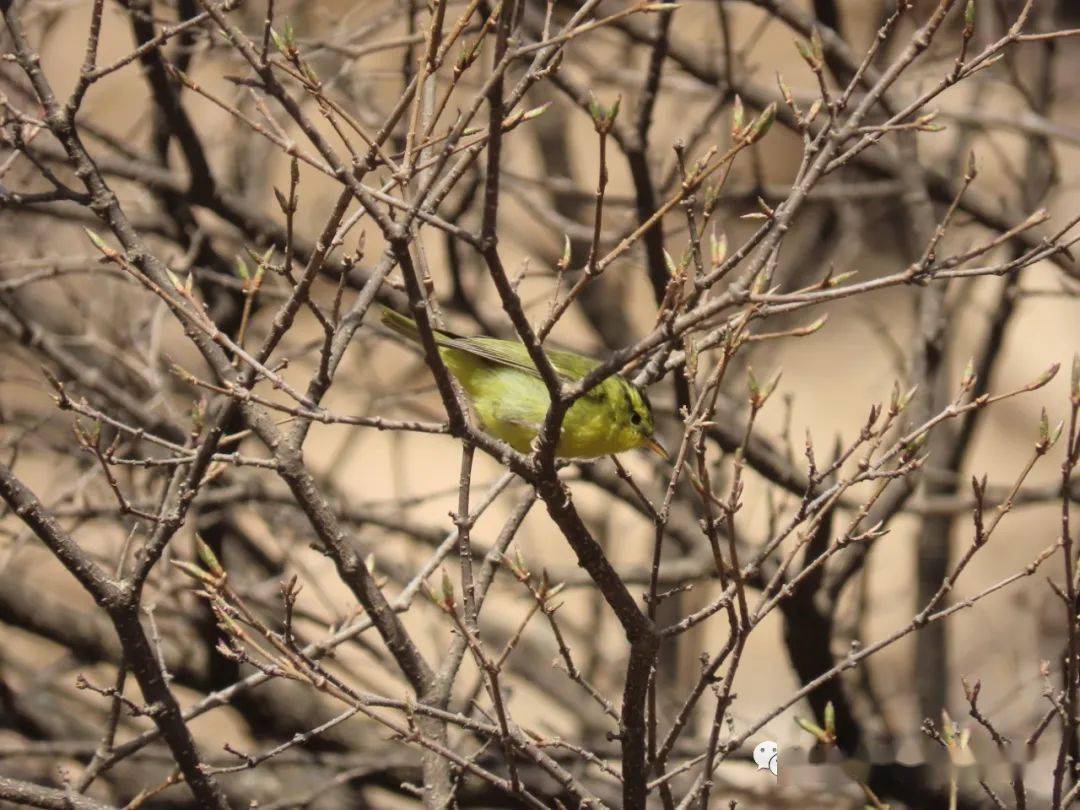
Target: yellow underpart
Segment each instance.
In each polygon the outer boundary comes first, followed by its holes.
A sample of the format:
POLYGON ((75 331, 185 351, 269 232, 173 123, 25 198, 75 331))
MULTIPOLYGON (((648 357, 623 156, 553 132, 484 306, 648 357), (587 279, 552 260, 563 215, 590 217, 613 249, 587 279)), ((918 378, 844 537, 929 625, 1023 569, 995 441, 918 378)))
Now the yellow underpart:
MULTIPOLYGON (((537 376, 511 367, 496 365, 458 349, 444 347, 439 350, 448 368, 462 385, 484 430, 507 443, 520 452, 529 453, 551 403, 545 385, 537 376)), ((615 397, 581 398, 573 404, 565 416, 556 454, 565 458, 592 458, 640 447, 642 442, 641 436, 621 423, 626 422, 613 413, 610 401, 615 397)), ((605 389, 618 383, 612 379, 600 384, 605 389)))

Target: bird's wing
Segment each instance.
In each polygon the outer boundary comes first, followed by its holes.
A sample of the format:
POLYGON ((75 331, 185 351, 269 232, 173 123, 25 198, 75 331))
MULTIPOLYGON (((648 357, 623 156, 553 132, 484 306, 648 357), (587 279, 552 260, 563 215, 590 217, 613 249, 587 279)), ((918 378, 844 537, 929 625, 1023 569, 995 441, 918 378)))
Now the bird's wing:
MULTIPOLYGON (((524 345, 516 341, 482 337, 469 338, 443 333, 439 335, 441 345, 463 351, 496 364, 511 367, 537 377, 539 373, 524 345)), ((557 351, 546 351, 548 358, 557 374, 569 383, 579 380, 599 364, 597 361, 567 352, 557 351)))
MULTIPOLYGON (((466 337, 444 330, 434 329, 434 335, 437 343, 441 346, 455 349, 503 366, 511 367, 537 377, 540 376, 525 346, 517 341, 486 337, 466 337)), ((567 382, 578 381, 599 365, 598 361, 566 351, 548 350, 546 354, 556 372, 567 382)), ((414 342, 420 342, 415 321, 383 306, 382 320, 385 325, 414 342)))
MULTIPOLYGON (((569 382, 577 382, 584 378, 587 374, 600 365, 600 362, 591 358, 564 351, 553 350, 545 352, 557 373, 569 382)), ((602 382, 594 387, 582 398, 590 400, 602 400, 604 396, 604 386, 602 382)))
POLYGON ((441 332, 439 336, 440 345, 459 350, 501 366, 511 367, 535 376, 540 375, 528 355, 524 345, 517 342, 493 338, 477 337, 464 337, 441 332))
MULTIPOLYGON (((465 352, 497 365, 515 369, 540 379, 540 375, 523 343, 488 337, 461 337, 443 332, 438 334, 440 345, 465 352)), ((598 361, 568 352, 547 349, 546 354, 554 369, 562 381, 570 383, 579 381, 590 371, 599 365, 598 361)), ((589 400, 603 400, 605 387, 601 384, 592 388, 583 398, 589 400)))
POLYGON ((569 352, 554 350, 545 352, 556 371, 571 381, 579 381, 600 364, 597 360, 569 352))

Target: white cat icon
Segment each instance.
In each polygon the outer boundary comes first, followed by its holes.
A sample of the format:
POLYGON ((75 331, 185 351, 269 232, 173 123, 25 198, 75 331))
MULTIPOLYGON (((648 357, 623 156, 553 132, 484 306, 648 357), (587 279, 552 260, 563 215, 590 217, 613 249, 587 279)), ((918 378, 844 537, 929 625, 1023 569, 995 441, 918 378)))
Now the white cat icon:
POLYGON ((774 776, 778 776, 778 746, 776 742, 772 741, 763 741, 756 746, 753 751, 753 760, 757 765, 759 770, 769 770, 774 776))

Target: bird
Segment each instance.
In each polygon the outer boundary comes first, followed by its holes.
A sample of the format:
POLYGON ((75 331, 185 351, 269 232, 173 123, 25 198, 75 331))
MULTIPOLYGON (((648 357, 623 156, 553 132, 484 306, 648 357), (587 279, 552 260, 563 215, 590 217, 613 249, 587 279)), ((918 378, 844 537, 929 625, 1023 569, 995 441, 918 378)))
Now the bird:
MULTIPOLYGON (((484 336, 466 337, 441 329, 433 329, 434 338, 445 365, 461 385, 484 430, 522 453, 530 453, 550 407, 549 392, 523 342, 484 336)), ((574 402, 566 412, 555 452, 559 459, 592 459, 640 448, 648 449, 665 459, 669 456, 654 435, 655 422, 652 407, 645 390, 617 373, 607 377, 574 402)), ((559 378, 566 383, 578 382, 600 365, 598 360, 569 351, 543 350, 559 378)), ((414 320, 384 306, 381 321, 394 332, 420 345, 420 333, 414 320)))

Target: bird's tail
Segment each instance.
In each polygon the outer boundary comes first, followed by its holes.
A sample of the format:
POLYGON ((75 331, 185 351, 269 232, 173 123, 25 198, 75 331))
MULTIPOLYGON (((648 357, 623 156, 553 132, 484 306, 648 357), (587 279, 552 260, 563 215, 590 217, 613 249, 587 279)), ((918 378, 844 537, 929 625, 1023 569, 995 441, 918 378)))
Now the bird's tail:
POLYGON ((389 308, 384 306, 381 313, 381 320, 384 325, 408 339, 419 344, 420 340, 418 328, 415 321, 389 308))
MULTIPOLYGON (((383 324, 407 339, 419 345, 422 343, 418 326, 414 320, 383 305, 381 316, 383 324)), ((461 342, 461 338, 453 333, 438 329, 433 329, 433 334, 436 344, 441 347, 458 347, 461 342)))

